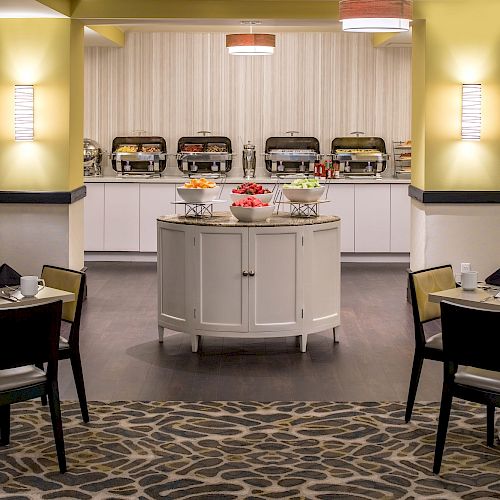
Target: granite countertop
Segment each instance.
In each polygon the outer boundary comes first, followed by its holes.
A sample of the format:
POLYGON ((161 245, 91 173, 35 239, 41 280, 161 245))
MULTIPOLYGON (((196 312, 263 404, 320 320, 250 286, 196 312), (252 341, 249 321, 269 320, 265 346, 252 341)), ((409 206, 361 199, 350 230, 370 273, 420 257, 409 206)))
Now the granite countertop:
POLYGON ((267 220, 256 222, 240 222, 228 212, 216 212, 212 218, 200 218, 180 216, 175 215, 158 217, 157 221, 179 224, 206 226, 233 227, 268 227, 291 226, 299 226, 321 224, 330 223, 340 221, 339 217, 331 215, 326 215, 308 218, 292 217, 286 213, 275 214, 267 220))
MULTIPOLYGON (((120 177, 116 176, 84 177, 84 183, 116 183, 173 184, 182 184, 188 181, 188 178, 179 176, 167 176, 156 178, 144 176, 120 177)), ((410 184, 410 179, 401 179, 390 177, 383 177, 379 179, 369 178, 356 178, 358 179, 347 178, 335 179, 331 180, 331 185, 338 184, 410 184)), ((260 184, 275 184, 278 179, 269 177, 257 177, 250 180, 260 184)), ((227 177, 225 182, 229 184, 239 184, 250 181, 241 177, 227 177)), ((222 184, 221 179, 212 179, 217 183, 222 184)), ((287 180, 279 179, 281 184, 288 182, 287 180)), ((325 182, 322 178, 319 182, 325 182)))

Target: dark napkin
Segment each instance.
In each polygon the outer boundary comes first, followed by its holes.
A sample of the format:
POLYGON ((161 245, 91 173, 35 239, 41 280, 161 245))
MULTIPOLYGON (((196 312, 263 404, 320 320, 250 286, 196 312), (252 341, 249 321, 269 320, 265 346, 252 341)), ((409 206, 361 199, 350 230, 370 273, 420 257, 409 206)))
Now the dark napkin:
POLYGON ((496 286, 500 286, 500 269, 497 269, 496 271, 485 279, 485 282, 490 285, 496 286))
POLYGON ((5 263, 0 266, 0 287, 7 286, 16 286, 20 285, 20 281, 21 275, 8 265, 5 263))

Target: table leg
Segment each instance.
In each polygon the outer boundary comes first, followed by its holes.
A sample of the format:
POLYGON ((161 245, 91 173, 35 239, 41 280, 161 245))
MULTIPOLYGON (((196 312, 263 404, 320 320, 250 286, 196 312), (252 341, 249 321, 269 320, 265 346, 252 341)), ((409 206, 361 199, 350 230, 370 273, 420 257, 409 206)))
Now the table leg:
POLYGON ((199 335, 192 334, 191 337, 191 342, 192 352, 194 353, 198 352, 199 346, 199 344, 201 336, 199 335))
POLYGON ((302 334, 299 336, 300 346, 300 350, 303 354, 304 353, 306 352, 307 344, 307 334, 302 334))
POLYGON ((164 335, 164 328, 162 326, 158 325, 158 329, 159 343, 163 343, 164 335))

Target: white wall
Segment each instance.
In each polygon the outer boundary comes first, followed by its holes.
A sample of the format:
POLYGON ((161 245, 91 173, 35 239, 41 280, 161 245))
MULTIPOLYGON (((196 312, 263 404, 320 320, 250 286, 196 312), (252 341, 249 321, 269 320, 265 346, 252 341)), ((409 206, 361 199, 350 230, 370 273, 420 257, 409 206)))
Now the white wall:
POLYGON ((473 270, 478 271, 481 280, 500 267, 500 204, 424 204, 412 199, 412 235, 410 268, 414 271, 426 268, 451 263, 455 273, 460 273, 460 262, 471 262, 473 270))
POLYGON ((108 151, 115 136, 131 135, 138 130, 165 137, 170 152, 175 152, 178 138, 205 129, 231 138, 235 152, 241 153, 241 141, 254 141, 258 152, 263 152, 266 138, 292 130, 319 138, 323 152, 329 152, 332 139, 359 130, 385 139, 390 150, 392 141, 410 139, 411 109, 411 48, 373 48, 370 35, 346 33, 277 33, 277 48, 274 56, 266 57, 229 56, 225 47, 225 33, 128 33, 124 48, 87 48, 85 55, 85 136, 96 140, 108 151))

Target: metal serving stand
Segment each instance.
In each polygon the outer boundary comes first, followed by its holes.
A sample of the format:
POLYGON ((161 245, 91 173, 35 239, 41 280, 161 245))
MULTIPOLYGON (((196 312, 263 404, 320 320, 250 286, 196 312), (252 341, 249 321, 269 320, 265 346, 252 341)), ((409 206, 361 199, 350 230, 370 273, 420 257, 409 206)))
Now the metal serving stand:
POLYGON ((184 206, 184 217, 203 218, 211 218, 214 214, 214 205, 220 204, 225 202, 225 200, 221 200, 220 198, 224 188, 227 178, 225 174, 219 174, 210 176, 206 175, 202 177, 214 179, 220 179, 219 187, 220 187, 219 193, 216 199, 206 202, 194 202, 178 201, 172 202, 172 204, 184 206))
POLYGON ((329 187, 333 180, 326 178, 323 183, 325 189, 321 199, 315 202, 294 202, 282 199, 284 198, 282 186, 290 182, 290 177, 285 175, 286 176, 277 176, 273 191, 274 195, 272 200, 275 206, 275 212, 279 214, 279 209, 281 205, 288 206, 290 216, 303 218, 318 217, 320 214, 320 206, 325 203, 329 203, 328 197, 329 187))
POLYGON ((114 152, 111 156, 112 161, 116 162, 116 169, 118 177, 125 176, 136 175, 144 177, 144 173, 133 173, 131 162, 148 162, 147 173, 148 174, 153 177, 160 177, 161 170, 160 163, 167 160, 167 154, 158 152, 152 153, 138 152, 134 153, 114 152))
POLYGON ((412 147, 408 142, 394 141, 393 146, 394 177, 404 176, 406 177, 411 176, 411 167, 412 155, 411 157, 412 147))

